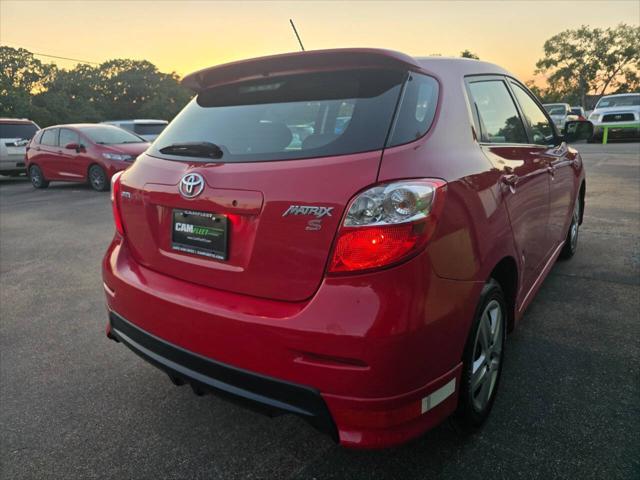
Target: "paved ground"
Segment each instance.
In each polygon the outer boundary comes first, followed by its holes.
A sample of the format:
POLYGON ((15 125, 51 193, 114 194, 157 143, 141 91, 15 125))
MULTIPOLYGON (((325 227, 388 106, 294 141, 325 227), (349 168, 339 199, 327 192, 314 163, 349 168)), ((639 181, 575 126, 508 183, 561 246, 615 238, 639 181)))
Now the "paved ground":
POLYGON ((492 416, 480 434, 464 438, 448 422, 405 447, 381 452, 355 452, 342 449, 295 417, 266 418, 211 396, 195 397, 187 388, 174 388, 163 374, 104 336, 105 314, 99 269, 100 259, 113 231, 108 195, 96 193, 83 186, 54 184, 46 191, 34 191, 25 180, 0 180, 0 473, 5 479, 64 478, 302 478, 306 479, 521 478, 640 478, 640 144, 584 145, 588 173, 586 214, 577 257, 554 268, 517 331, 508 340, 507 358, 500 392, 492 416))

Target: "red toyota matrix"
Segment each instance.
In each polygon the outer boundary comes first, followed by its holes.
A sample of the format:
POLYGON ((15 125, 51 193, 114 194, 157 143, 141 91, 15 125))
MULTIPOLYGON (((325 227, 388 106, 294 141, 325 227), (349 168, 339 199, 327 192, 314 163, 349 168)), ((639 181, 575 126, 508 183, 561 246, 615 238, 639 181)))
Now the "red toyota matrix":
POLYGON ((296 413, 346 447, 388 447, 414 438, 452 414, 469 426, 478 426, 488 417, 498 389, 506 335, 518 322, 557 258, 574 255, 584 206, 585 176, 580 155, 565 142, 589 136, 593 127, 587 122, 569 122, 562 137, 536 98, 508 72, 493 64, 467 59, 414 58, 395 52, 367 48, 305 52, 260 58, 212 67, 187 76, 183 82, 197 95, 128 170, 113 177, 112 196, 116 233, 103 261, 103 277, 109 312, 107 334, 166 372, 176 385, 190 384, 195 393, 215 392, 260 406, 269 413, 296 413))

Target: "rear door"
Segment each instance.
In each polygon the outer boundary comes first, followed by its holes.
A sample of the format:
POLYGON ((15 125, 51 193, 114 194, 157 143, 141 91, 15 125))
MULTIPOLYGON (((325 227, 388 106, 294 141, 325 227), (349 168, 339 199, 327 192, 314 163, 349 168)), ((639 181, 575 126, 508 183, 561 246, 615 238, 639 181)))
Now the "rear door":
POLYGON ((363 70, 304 74, 243 82, 203 91, 176 118, 123 176, 121 206, 129 248, 138 262, 150 268, 184 280, 224 290, 281 300, 300 301, 312 296, 322 280, 334 237, 347 203, 357 192, 376 181, 380 159, 407 71, 363 70), (197 142, 197 147, 183 147, 182 155, 178 147, 186 142, 197 142))
POLYGON ((501 179, 504 197, 520 259, 524 265, 520 284, 526 294, 539 275, 550 247, 547 235, 547 227, 549 215, 549 182, 546 161, 540 157, 538 147, 530 144, 524 124, 504 78, 500 77, 470 77, 468 81, 468 89, 483 150, 496 169, 502 172, 501 179))

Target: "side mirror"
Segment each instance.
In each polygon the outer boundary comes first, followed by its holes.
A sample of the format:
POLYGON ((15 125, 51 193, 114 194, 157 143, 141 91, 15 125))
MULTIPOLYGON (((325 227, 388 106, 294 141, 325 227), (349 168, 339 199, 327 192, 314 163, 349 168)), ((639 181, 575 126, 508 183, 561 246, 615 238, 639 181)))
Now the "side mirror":
POLYGON ((587 120, 576 120, 574 121, 567 121, 564 127, 563 134, 564 140, 568 143, 573 143, 579 141, 588 140, 592 138, 594 129, 592 123, 587 120))
POLYGON ((70 143, 65 145, 64 149, 74 150, 78 153, 85 150, 85 148, 83 145, 76 143, 70 143))

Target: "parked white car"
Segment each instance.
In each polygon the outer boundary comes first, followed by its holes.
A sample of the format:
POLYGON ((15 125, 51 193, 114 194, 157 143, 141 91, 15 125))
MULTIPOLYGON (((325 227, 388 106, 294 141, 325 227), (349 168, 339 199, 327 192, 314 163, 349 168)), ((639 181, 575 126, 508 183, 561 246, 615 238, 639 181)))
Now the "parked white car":
POLYGON ((26 119, 4 118, 0 118, 0 175, 17 175, 26 172, 25 163, 26 146, 34 135, 40 129, 37 124, 30 120, 26 119))
POLYGON ((563 131, 565 123, 568 121, 574 121, 579 119, 579 116, 572 113, 571 110, 572 107, 567 103, 553 103, 551 104, 543 104, 543 106, 548 113, 552 120, 556 126, 559 132, 563 131))
POLYGON ((131 120, 118 120, 101 122, 104 123, 114 125, 132 132, 150 142, 154 141, 169 123, 165 120, 149 119, 133 119, 131 120))
POLYGON ((630 94, 619 94, 603 96, 598 102, 593 112, 589 115, 589 119, 594 126, 594 139, 602 138, 605 126, 609 127, 608 136, 618 138, 635 138, 640 137, 640 93, 634 93, 630 94), (635 125, 637 128, 627 128, 615 127, 624 125, 635 125))

